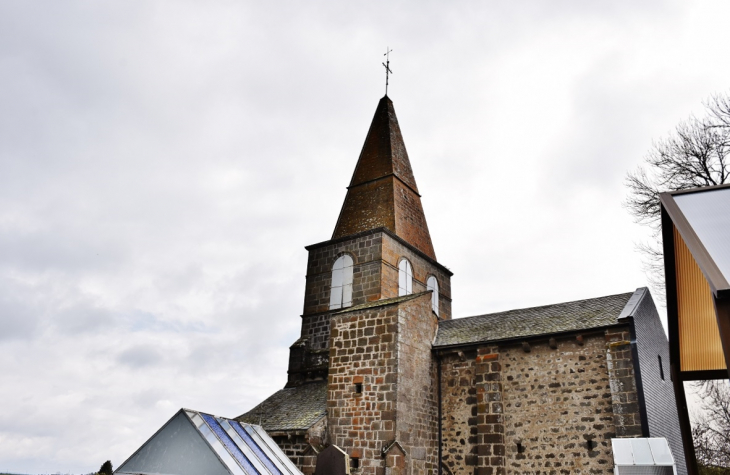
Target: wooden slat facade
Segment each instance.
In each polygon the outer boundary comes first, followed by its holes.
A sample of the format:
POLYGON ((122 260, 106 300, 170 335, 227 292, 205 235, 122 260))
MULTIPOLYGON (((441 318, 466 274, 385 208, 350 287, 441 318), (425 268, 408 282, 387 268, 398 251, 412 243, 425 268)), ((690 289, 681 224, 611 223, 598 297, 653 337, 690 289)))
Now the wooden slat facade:
POLYGON ((726 370, 725 360, 716 317, 711 289, 701 270, 675 226, 673 230, 674 235, 677 291, 677 300, 680 352, 680 367, 683 372, 691 371, 726 370))

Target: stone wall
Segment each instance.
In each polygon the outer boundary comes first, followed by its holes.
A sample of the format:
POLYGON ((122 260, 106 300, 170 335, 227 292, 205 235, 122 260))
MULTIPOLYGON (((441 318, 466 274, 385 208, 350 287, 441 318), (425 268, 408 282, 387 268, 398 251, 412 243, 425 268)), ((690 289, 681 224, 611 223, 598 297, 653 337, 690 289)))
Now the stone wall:
POLYGON ((363 475, 383 475, 381 449, 395 437, 397 365, 397 352, 396 343, 398 320, 398 305, 388 305, 370 309, 337 314, 331 319, 330 356, 330 366, 328 379, 327 415, 329 423, 329 441, 360 460, 360 470, 363 475))
POLYGON ((353 305, 380 299, 380 263, 382 252, 382 232, 368 232, 348 238, 328 242, 307 247, 309 254, 307 269, 307 279, 305 288, 304 311, 304 316, 329 311, 331 279, 332 268, 337 258, 347 252, 353 259, 353 305))
POLYGON ((327 430, 326 418, 323 418, 306 432, 297 431, 295 432, 275 432, 269 434, 290 460, 306 475, 313 475, 316 464, 317 453, 322 449, 326 442, 327 430))
POLYGON ((307 247, 309 254, 301 335, 299 340, 290 348, 289 376, 287 386, 295 386, 304 382, 324 378, 327 373, 330 321, 332 314, 341 309, 329 310, 332 267, 337 258, 347 252, 353 259, 353 307, 369 302, 398 296, 398 262, 403 257, 408 258, 413 267, 414 275, 413 292, 418 293, 426 290, 426 280, 431 274, 437 278, 439 285, 439 297, 440 318, 447 319, 451 318, 450 272, 432 261, 426 256, 381 230, 376 230, 307 247))
POLYGON ((503 392, 503 384, 502 365, 499 346, 488 346, 477 349, 475 369, 475 375, 477 402, 477 475, 500 475, 505 473, 505 406, 503 392))
POLYGON ((529 344, 530 353, 518 346, 501 349, 504 387, 506 465, 509 473, 545 473, 550 472, 579 474, 592 473, 613 473, 613 463, 610 439, 615 436, 611 391, 606 357, 607 353, 605 337, 601 334, 582 337, 582 341, 575 338, 555 340, 553 349, 548 341, 529 344))
POLYGON ((436 277, 439 287, 439 318, 444 319, 451 319, 451 300, 450 273, 440 266, 436 265, 408 246, 384 232, 383 236, 382 253, 383 260, 381 272, 382 278, 382 292, 383 298, 398 297, 398 264, 403 257, 407 258, 412 265, 414 277, 413 286, 413 292, 418 293, 426 290, 426 280, 431 275, 436 277))
POLYGON ((312 349, 324 349, 328 348, 330 323, 330 315, 328 311, 327 313, 308 315, 302 318, 301 338, 306 339, 308 343, 307 346, 312 349))
POLYGON ((478 450, 477 437, 477 396, 475 368, 476 350, 465 350, 452 352, 440 356, 441 372, 442 437, 442 464, 445 468, 444 473, 455 475, 472 475, 477 465, 478 450))
POLYGON ((616 434, 617 437, 643 437, 642 424, 638 398, 635 372, 631 344, 630 328, 608 331, 605 337, 608 346, 607 361, 616 434))
POLYGON ((406 451, 406 460, 410 467, 410 474, 434 475, 437 471, 437 414, 436 367, 431 351, 431 344, 436 334, 438 321, 431 309, 430 294, 426 294, 400 305, 398 319, 397 349, 399 356, 398 365, 396 439, 406 451))
POLYGON ((633 373, 624 369, 631 364, 631 353, 623 346, 625 331, 610 331, 541 341, 485 346, 472 351, 454 349, 441 355, 442 448, 445 473, 456 475, 484 475, 518 473, 563 473, 578 474, 613 473, 613 460, 610 439, 617 436, 636 436, 638 415, 631 404, 637 397, 635 384, 630 384, 633 373), (617 378, 622 378, 620 386, 616 384, 617 378))
POLYGON ((290 347, 290 352, 287 387, 295 386, 311 380, 327 378, 330 323, 331 314, 341 309, 329 310, 332 268, 337 258, 346 253, 353 257, 353 305, 357 305, 380 298, 380 268, 382 245, 382 232, 369 232, 348 238, 322 243, 308 247, 309 253, 303 315, 300 339, 290 347))
POLYGON ((436 330, 436 320, 430 310, 430 294, 424 294, 402 302, 336 314, 332 317, 327 411, 330 442, 342 448, 359 461, 359 474, 381 475, 414 474, 434 475, 436 466, 436 420, 435 367, 431 359, 430 347, 436 330))

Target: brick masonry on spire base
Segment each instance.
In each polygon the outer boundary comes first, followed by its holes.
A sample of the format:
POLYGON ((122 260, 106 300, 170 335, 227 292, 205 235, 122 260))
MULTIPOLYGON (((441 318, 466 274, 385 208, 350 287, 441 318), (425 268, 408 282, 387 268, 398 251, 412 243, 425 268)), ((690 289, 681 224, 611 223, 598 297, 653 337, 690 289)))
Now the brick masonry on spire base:
POLYGON ((355 170, 332 239, 344 237, 380 227, 385 227, 428 256, 435 259, 435 255, 417 187, 392 102, 386 95, 380 101, 377 108, 355 170))

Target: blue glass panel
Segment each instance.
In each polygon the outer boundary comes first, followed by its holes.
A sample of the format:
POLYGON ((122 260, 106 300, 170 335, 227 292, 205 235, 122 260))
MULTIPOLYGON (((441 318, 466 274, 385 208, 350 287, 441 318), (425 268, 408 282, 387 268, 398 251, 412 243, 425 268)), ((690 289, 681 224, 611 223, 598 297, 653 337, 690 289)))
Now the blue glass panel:
POLYGON ((230 421, 231 425, 238 434, 255 453, 258 457, 274 475, 284 475, 275 465, 245 430, 241 427, 240 423, 234 421, 230 421))
POLYGON ((250 448, 236 432, 231 425, 231 421, 218 417, 216 419, 233 441, 244 454, 249 461, 253 464, 260 474, 265 475, 271 475, 269 471, 250 448))
POLYGON ((233 456, 241 465, 248 475, 261 475, 257 469, 253 466, 216 420, 212 416, 201 413, 201 415, 218 438, 233 456))
POLYGON ((269 456, 270 458, 284 474, 288 471, 291 475, 301 475, 302 473, 281 450, 273 440, 260 426, 252 425, 246 425, 245 429, 254 439, 269 456))
POLYGON ((236 461, 232 457, 207 424, 203 423, 199 428, 200 433, 204 436, 216 453, 224 463, 230 472, 231 472, 235 475, 246 475, 244 471, 236 461))

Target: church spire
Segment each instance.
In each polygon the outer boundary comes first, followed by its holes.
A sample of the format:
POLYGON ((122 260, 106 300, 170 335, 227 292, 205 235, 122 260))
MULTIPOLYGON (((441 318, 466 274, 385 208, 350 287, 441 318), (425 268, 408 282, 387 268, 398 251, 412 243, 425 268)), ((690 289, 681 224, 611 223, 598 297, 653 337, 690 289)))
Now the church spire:
POLYGON ((417 187, 395 113, 392 101, 385 95, 380 101, 377 108, 358 161, 333 235, 334 239, 381 227, 385 227, 428 256, 436 259, 417 187))

